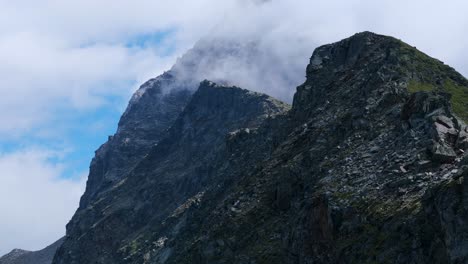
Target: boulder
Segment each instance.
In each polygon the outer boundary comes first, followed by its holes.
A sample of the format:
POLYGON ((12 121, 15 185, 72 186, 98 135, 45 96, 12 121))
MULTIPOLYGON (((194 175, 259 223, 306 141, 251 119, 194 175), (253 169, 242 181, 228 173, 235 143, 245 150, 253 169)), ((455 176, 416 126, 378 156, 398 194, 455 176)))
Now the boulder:
POLYGON ((431 148, 432 160, 435 161, 444 163, 448 162, 452 162, 457 156, 457 155, 453 149, 454 148, 452 148, 446 144, 438 142, 435 142, 431 148))

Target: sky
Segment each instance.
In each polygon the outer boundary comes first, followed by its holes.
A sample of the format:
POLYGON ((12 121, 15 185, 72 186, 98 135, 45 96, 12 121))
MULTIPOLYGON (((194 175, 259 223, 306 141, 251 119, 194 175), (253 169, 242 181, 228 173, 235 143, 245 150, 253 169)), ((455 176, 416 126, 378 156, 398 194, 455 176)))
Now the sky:
MULTIPOLYGON (((390 0, 329 0, 325 1, 303 0, 187 0, 171 1, 149 0, 70 0, 66 1, 48 0, 0 0, 0 256, 16 247, 31 250, 41 249, 64 235, 66 225, 76 209, 85 186, 89 163, 96 149, 115 132, 118 120, 133 92, 145 81, 169 69, 174 62, 200 39, 214 36, 235 38, 242 42, 255 38, 263 40, 260 47, 282 60, 282 71, 291 71, 297 78, 297 85, 301 83, 310 56, 317 46, 339 40, 365 30, 397 37, 452 66, 464 75, 468 77, 468 56, 464 49, 468 46, 468 2, 461 0, 390 0)), ((288 101, 296 88, 267 85, 257 89, 288 101)), ((277 67, 264 63, 261 67, 277 67)))

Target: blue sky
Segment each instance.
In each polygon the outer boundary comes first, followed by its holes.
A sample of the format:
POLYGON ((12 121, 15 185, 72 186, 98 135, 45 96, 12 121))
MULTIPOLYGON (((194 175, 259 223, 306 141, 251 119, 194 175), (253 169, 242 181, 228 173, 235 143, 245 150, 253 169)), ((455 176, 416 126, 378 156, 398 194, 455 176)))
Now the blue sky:
MULTIPOLYGON (((14 130, 10 136, 0 138, 0 153, 9 153, 32 146, 60 151, 60 155, 51 157, 47 160, 55 164, 59 163, 66 164, 60 177, 65 178, 76 178, 87 171, 95 150, 107 140, 108 136, 115 133, 118 121, 126 106, 132 91, 136 89, 145 79, 134 76, 128 76, 117 80, 99 80, 91 85, 88 96, 95 97, 100 102, 90 107, 70 107, 70 97, 62 101, 57 101, 49 108, 53 113, 47 122, 30 127, 25 131, 20 131, 17 135, 14 130), (109 87, 119 92, 115 93, 99 87, 109 87)), ((129 51, 138 53, 143 50, 152 50, 159 60, 173 61, 173 56, 177 54, 176 44, 170 43, 172 35, 176 33, 176 28, 169 28, 151 32, 137 33, 124 38, 116 43, 129 51)), ((106 44, 106 39, 99 42, 92 42, 79 45, 79 49, 85 49, 106 44)), ((79 89, 80 84, 79 80, 75 80, 75 84, 79 89)), ((162 70, 153 72, 155 76, 162 70)), ((146 79, 154 76, 147 75, 146 79)), ((63 89, 67 89, 66 85, 63 89)))
POLYGON ((102 6, 86 1, 64 4, 47 1, 39 5, 32 1, 19 1, 15 3, 0 1, 0 50, 0 87, 3 95, 0 99, 0 117, 4 124, 0 126, 0 168, 3 172, 0 178, 0 208, 2 215, 0 226, 0 237, 9 239, 0 239, 0 256, 15 247, 36 250, 46 246, 64 234, 65 225, 75 211, 84 188, 90 162, 96 149, 107 140, 108 136, 115 133, 120 116, 124 110, 132 93, 146 80, 168 69, 178 56, 194 42, 194 38, 180 39, 177 30, 186 30, 185 26, 173 27, 169 20, 160 21, 152 19, 141 9, 155 7, 147 1, 142 1, 139 8, 135 8, 131 2, 117 4, 112 8, 108 8, 109 1, 102 6), (89 16, 89 8, 114 11, 107 17, 102 17, 105 11, 91 15, 89 24, 81 19, 89 16), (142 20, 137 22, 136 13, 143 14, 142 20))
MULTIPOLYGON (((60 177, 70 179, 79 180, 82 175, 88 171, 90 161, 94 155, 94 151, 108 139, 108 136, 112 135, 116 132, 118 121, 125 108, 129 98, 126 96, 102 93, 98 95, 101 101, 101 105, 88 109, 77 110, 63 105, 57 104, 53 118, 43 127, 37 127, 38 131, 43 133, 31 132, 21 135, 21 137, 13 139, 10 138, 0 139, 0 148, 2 152, 6 153, 33 146, 40 148, 52 149, 60 152, 60 155, 50 157, 48 161, 54 164, 65 164, 60 177), (47 130, 59 130, 59 133, 49 134, 47 130)), ((142 34, 129 38, 124 45, 129 49, 142 49, 156 47, 161 43, 169 38, 174 32, 173 28, 166 31, 142 34)), ((141 81, 129 78, 128 80, 121 80, 120 83, 111 83, 113 82, 98 84, 101 86, 121 86, 123 90, 133 87, 137 87, 141 81)), ((175 51, 175 45, 167 46, 158 54, 162 58, 173 55, 175 51)))
MULTIPOLYGON (((352 0, 348 1, 274 0, 261 4, 253 0, 195 0, 161 1, 156 0, 110 1, 74 0, 66 1, 0 0, 0 135, 0 212, 0 238, 9 237, 0 241, 0 255, 14 248, 41 249, 64 234, 66 224, 74 212, 85 185, 89 163, 96 149, 115 132, 118 120, 132 94, 140 84, 170 68, 175 61, 200 38, 211 35, 247 40, 254 36, 262 40, 264 46, 286 61, 304 68, 314 48, 319 45, 336 41, 360 31, 367 30, 398 37, 453 66, 467 77, 468 61, 465 49, 468 45, 468 19, 465 13, 468 8, 467 1, 405 0, 352 0)), ((284 93, 265 87, 262 91, 275 95, 284 93)))

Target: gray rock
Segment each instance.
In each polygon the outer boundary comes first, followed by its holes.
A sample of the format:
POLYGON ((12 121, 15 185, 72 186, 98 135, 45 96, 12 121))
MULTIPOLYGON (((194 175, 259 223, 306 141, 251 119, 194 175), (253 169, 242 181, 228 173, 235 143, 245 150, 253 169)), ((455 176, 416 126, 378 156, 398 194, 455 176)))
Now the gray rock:
POLYGON ((454 128, 454 126, 453 121, 449 118, 445 116, 441 115, 439 117, 438 115, 435 119, 436 122, 441 124, 448 128, 454 128))
POLYGON ((431 150, 432 158, 434 161, 443 162, 449 162, 454 161, 457 156, 457 155, 453 149, 445 144, 442 144, 438 142, 435 142, 432 147, 431 150))
POLYGON ((91 162, 89 175, 86 190, 80 201, 80 208, 84 209, 89 206, 93 200, 98 200, 99 194, 105 192, 124 179, 134 166, 147 154, 153 145, 157 144, 165 132, 173 123, 184 108, 191 96, 193 88, 184 86, 179 81, 172 72, 167 72, 157 78, 150 80, 141 86, 139 90, 134 94, 126 110, 120 120, 117 131, 112 137, 95 152, 95 156, 91 162), (170 92, 164 91, 169 87, 175 87, 170 92))
MULTIPOLYGON (((108 191, 104 199, 92 203, 92 207, 79 212, 67 227, 67 236, 53 263, 91 263, 99 258, 105 263, 110 262, 117 263, 122 259, 133 259, 136 263, 146 259, 164 259, 169 258, 163 247, 158 247, 158 251, 153 253, 145 247, 154 247, 152 243, 147 244, 146 239, 139 241, 126 241, 126 238, 137 234, 140 228, 151 230, 159 237, 155 241, 165 235, 172 239, 169 235, 157 232, 161 222, 166 221, 172 216, 176 218, 181 213, 196 205, 196 202, 190 202, 197 193, 203 193, 208 186, 232 180, 230 174, 250 166, 248 162, 243 162, 243 167, 233 168, 228 172, 220 173, 229 163, 225 141, 229 132, 242 128, 255 129, 267 119, 282 113, 290 108, 287 105, 268 96, 239 88, 223 86, 204 80, 183 111, 164 136, 138 164, 124 182, 108 191), (133 243, 137 243, 146 249, 138 252, 133 251, 133 243), (92 226, 83 225, 83 221, 92 221, 92 226), (108 241, 108 231, 112 234, 113 240, 108 241), (113 230, 106 231, 111 225, 113 230), (95 243, 99 243, 99 247, 95 248, 95 243), (121 218, 122 213, 126 218, 121 218)), ((208 257, 220 253, 211 244, 203 254, 208 257)), ((236 213, 242 209, 235 208, 236 213)))
POLYGON ((431 161, 427 160, 422 160, 417 162, 417 167, 420 169, 425 169, 430 167, 431 165, 431 161))
POLYGON ((457 147, 463 150, 468 150, 468 133, 465 128, 461 130, 458 136, 457 143, 457 147))

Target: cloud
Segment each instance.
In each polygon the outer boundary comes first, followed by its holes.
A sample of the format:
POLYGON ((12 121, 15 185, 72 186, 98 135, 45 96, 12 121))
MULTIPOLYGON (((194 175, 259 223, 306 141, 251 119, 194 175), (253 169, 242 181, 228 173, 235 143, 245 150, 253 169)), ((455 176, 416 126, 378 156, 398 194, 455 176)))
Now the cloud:
POLYGON ((0 170, 2 174, 0 178, 0 206, 1 210, 0 227, 0 256, 14 248, 25 248, 31 250, 36 250, 55 241, 65 234, 65 225, 77 207, 79 199, 84 189, 84 174, 68 179, 59 178, 64 168, 62 164, 55 164, 53 160, 61 158, 62 153, 39 149, 26 149, 8 153, 0 154, 0 170))
POLYGON ((462 48, 468 43, 468 37, 460 37, 467 28, 468 21, 463 12, 468 4, 461 1, 453 1, 455 5, 433 1, 414 1, 408 4, 404 1, 328 1, 290 0, 254 1, 242 0, 234 3, 218 24, 208 25, 209 31, 188 55, 184 56, 175 69, 181 74, 197 80, 208 79, 215 81, 222 80, 249 89, 266 93, 286 101, 291 102, 296 86, 304 82, 305 68, 314 49, 318 46, 339 40, 361 31, 371 30, 381 34, 393 35, 450 64, 466 75, 468 70, 462 48), (446 18, 442 13, 451 15, 446 18))
POLYGON ((0 87, 2 94, 0 101, 0 119, 9 121, 0 123, 0 135, 4 137, 28 133, 40 126, 49 125, 55 114, 65 108, 79 111, 96 109, 104 104, 109 96, 128 97, 137 84, 168 69, 178 55, 198 38, 207 19, 214 13, 204 12, 207 17, 196 14, 192 10, 206 7, 214 12, 219 4, 214 4, 210 1, 180 1, 176 4, 162 4, 157 1, 88 1, 40 1, 0 2, 0 81, 0 87), (127 45, 129 41, 142 36, 149 38, 154 34, 174 28, 174 32, 152 45, 127 45), (188 9, 180 8, 185 5, 188 9))
POLYGON ((26 132, 52 119, 57 110, 66 108, 80 111, 94 109, 104 104, 108 97, 117 96, 121 97, 128 96, 131 88, 130 83, 147 77, 169 65, 170 58, 158 58, 155 51, 129 48, 118 44, 96 44, 84 47, 71 47, 65 46, 58 40, 43 38, 30 33, 18 33, 18 34, 0 37, 0 60, 5 63, 0 64, 0 85, 3 94, 0 100, 0 119, 8 121, 0 123, 0 135, 26 132))
MULTIPOLYGON (((463 49, 468 42, 465 32, 468 24, 464 11, 468 8, 466 1, 411 1, 346 1, 274 0, 270 1, 230 0, 223 1, 205 0, 192 1, 186 0, 168 2, 144 0, 130 1, 90 1, 29 1, 0 1, 0 75, 0 88, 4 94, 0 99, 0 119, 9 121, 0 123, 0 135, 9 136, 28 133, 40 126, 48 126, 56 113, 65 108, 79 111, 96 109, 106 104, 108 97, 128 98, 131 92, 144 80, 157 75, 167 68, 200 38, 213 36, 234 38, 241 42, 256 40, 264 55, 257 68, 251 67, 250 71, 262 73, 261 67, 272 73, 258 80, 254 75, 251 88, 270 93, 284 99, 290 98, 295 88, 284 86, 302 81, 305 65, 314 48, 319 45, 335 41, 353 34, 358 31, 369 30, 402 38, 426 52, 452 65, 466 75, 468 74, 463 49), (145 45, 126 45, 133 40, 167 31, 171 32, 159 40, 145 45), (284 76, 278 76, 276 72, 282 72, 284 76), (284 83, 283 78, 292 79, 284 83), (261 85, 269 87, 254 88, 261 85)), ((225 63, 226 72, 239 63, 225 63)))

